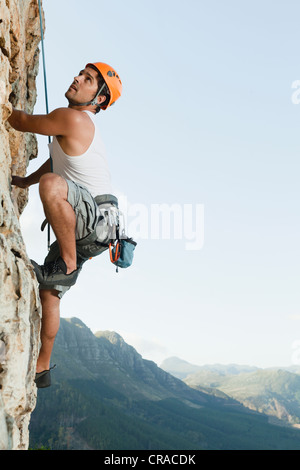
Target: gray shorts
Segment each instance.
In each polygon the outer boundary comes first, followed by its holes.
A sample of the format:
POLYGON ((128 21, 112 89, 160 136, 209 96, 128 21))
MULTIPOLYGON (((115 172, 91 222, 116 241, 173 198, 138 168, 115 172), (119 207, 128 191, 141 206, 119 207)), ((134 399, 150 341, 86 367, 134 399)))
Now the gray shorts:
MULTIPOLYGON (((111 228, 109 225, 109 218, 105 216, 100 218, 98 207, 102 209, 108 208, 113 205, 118 206, 118 200, 112 195, 101 195, 94 198, 86 188, 75 182, 66 179, 68 186, 68 201, 74 210, 76 217, 76 226, 75 230, 77 261, 77 268, 81 270, 84 263, 89 259, 102 253, 108 249, 108 244, 111 237, 111 228), (94 239, 97 227, 97 240, 94 239)), ((56 260, 60 254, 59 246, 57 241, 51 244, 49 252, 44 261, 44 264, 56 260)), ((50 288, 57 290, 60 299, 71 287, 68 286, 55 285, 50 288)), ((45 289, 49 290, 49 286, 40 284, 38 289, 45 289)))

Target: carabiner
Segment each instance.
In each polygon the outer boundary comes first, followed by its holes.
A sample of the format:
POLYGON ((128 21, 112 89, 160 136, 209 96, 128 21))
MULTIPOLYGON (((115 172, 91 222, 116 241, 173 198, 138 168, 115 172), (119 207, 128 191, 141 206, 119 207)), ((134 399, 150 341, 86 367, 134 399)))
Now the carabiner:
POLYGON ((111 242, 109 245, 110 259, 112 263, 116 263, 120 257, 121 252, 119 251, 121 250, 120 246, 120 242, 118 241, 115 246, 111 242), (115 250, 115 252, 113 255, 113 250, 115 250))

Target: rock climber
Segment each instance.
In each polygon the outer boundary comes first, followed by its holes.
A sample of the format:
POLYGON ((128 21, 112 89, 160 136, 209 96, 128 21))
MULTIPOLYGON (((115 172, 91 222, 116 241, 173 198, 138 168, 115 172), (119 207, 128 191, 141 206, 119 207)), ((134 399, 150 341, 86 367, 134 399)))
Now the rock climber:
POLYGON ((122 94, 122 84, 118 74, 112 67, 104 63, 87 63, 75 78, 65 94, 68 101, 68 107, 61 107, 45 115, 31 115, 14 108, 8 121, 12 127, 18 131, 53 136, 53 141, 49 144, 50 157, 38 170, 26 177, 12 175, 12 184, 25 189, 39 182, 39 192, 46 219, 53 229, 56 239, 52 244, 42 266, 32 261, 39 285, 42 310, 41 347, 37 363, 35 383, 39 389, 51 385, 50 369, 50 361, 55 338, 59 328, 60 312, 60 300, 67 290, 75 284, 84 262, 106 250, 111 228, 108 223, 108 218, 99 215, 99 210, 118 208, 118 201, 113 192, 108 164, 101 136, 95 122, 95 115, 101 110, 108 109, 122 94), (96 226, 99 230, 99 220, 102 221, 101 239, 95 237, 96 226))

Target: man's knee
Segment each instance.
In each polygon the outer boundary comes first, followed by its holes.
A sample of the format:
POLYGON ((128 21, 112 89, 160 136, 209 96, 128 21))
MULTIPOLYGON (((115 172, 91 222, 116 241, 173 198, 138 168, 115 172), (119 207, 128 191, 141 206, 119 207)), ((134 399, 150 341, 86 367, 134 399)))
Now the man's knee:
POLYGON ((51 200, 56 199, 57 197, 66 199, 68 192, 68 186, 66 181, 60 176, 54 173, 46 173, 39 179, 39 192, 42 200, 50 199, 51 200))

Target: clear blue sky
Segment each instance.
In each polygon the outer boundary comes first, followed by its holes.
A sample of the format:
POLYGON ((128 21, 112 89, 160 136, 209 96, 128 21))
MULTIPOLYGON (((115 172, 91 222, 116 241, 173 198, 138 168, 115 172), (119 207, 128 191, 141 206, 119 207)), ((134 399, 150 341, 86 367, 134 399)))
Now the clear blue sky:
MULTIPOLYGON (((149 216, 149 234, 143 238, 133 213, 129 219, 138 243, 133 267, 116 274, 106 254, 87 263, 76 286, 64 297, 61 307, 62 317, 78 316, 93 330, 113 330, 118 332, 144 356, 157 362, 173 354, 195 364, 235 362, 261 366, 289 365, 293 361, 294 343, 300 340, 299 251, 300 228, 299 205, 300 106, 292 102, 293 82, 300 79, 299 43, 300 39, 299 20, 300 6, 297 1, 186 0, 134 0, 107 2, 97 0, 77 1, 43 0, 46 19, 45 46, 50 110, 67 104, 64 95, 74 76, 89 61, 104 61, 116 68, 123 81, 123 95, 113 107, 98 115, 98 122, 106 147, 116 193, 124 195, 135 210, 142 208, 149 216), (150 210, 155 204, 176 204, 183 209, 185 203, 195 211, 198 204, 204 206, 204 244, 200 250, 186 250, 186 239, 152 239, 150 210)), ((38 232, 43 215, 36 187, 30 189, 30 202, 21 219, 29 257, 41 262, 46 254, 46 235, 38 232)), ((46 137, 40 137, 38 160, 29 164, 29 172, 34 171, 48 156, 46 137)), ((40 67, 36 113, 45 113, 42 71, 40 67)))

